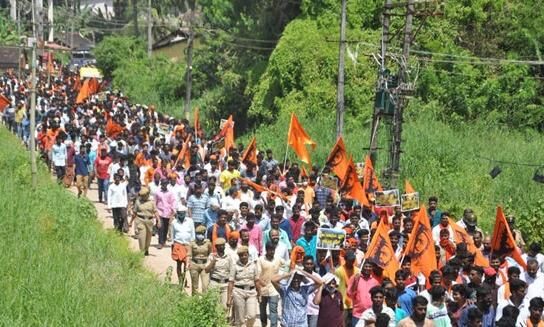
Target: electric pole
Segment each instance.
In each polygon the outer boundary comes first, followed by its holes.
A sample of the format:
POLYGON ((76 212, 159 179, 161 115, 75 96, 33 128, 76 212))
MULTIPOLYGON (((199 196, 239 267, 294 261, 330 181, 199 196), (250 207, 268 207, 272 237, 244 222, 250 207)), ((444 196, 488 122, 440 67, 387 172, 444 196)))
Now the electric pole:
POLYGON ((345 106, 344 97, 345 75, 345 51, 346 41, 345 37, 346 31, 347 0, 342 0, 341 9, 340 35, 339 50, 338 78, 337 91, 336 125, 336 138, 342 136, 343 132, 344 118, 345 106))
POLYGON ((34 14, 34 18, 37 25, 37 30, 34 36, 36 38, 37 42, 43 41, 44 30, 43 27, 43 0, 33 0, 36 6, 34 9, 35 10, 34 14))
MULTIPOLYGON (((400 172, 400 164, 402 149, 403 113, 408 103, 408 97, 414 93, 414 83, 410 80, 408 63, 411 46, 415 37, 413 30, 413 21, 416 9, 415 8, 416 0, 405 0, 393 3, 393 0, 385 0, 382 27, 381 55, 373 117, 372 127, 370 139, 370 154, 374 163, 378 152, 378 134, 382 123, 387 128, 389 156, 387 166, 382 172, 388 188, 397 188, 400 172), (389 33, 391 16, 401 16, 391 11, 396 8, 405 8, 403 30, 401 44, 402 54, 393 54, 388 51, 389 44, 392 40, 389 36, 397 33, 389 33), (387 60, 388 55, 397 59, 398 65, 395 73, 388 68, 387 60)), ((424 17, 437 14, 436 12, 430 13, 424 12, 417 15, 424 17)), ((421 0, 416 3, 425 5, 432 2, 439 3, 429 0, 421 0)))
POLYGON ((151 58, 152 54, 152 41, 153 43, 152 34, 152 12, 151 14, 152 9, 151 4, 151 0, 148 0, 147 22, 148 24, 147 32, 148 40, 148 47, 147 49, 148 53, 148 57, 151 58))
POLYGON ((53 0, 49 0, 48 3, 48 18, 49 30, 48 41, 50 42, 54 42, 54 5, 53 0))
POLYGON ((138 37, 139 35, 138 16, 137 0, 132 0, 132 12, 134 28, 135 37, 138 37))
POLYGON ((186 90, 184 112, 185 119, 189 119, 191 108, 191 102, 192 80, 192 64, 194 33, 193 29, 194 11, 196 7, 196 3, 194 9, 190 9, 190 13, 188 33, 187 50, 187 57, 186 80, 186 90))
POLYGON ((30 120, 30 145, 31 165, 32 187, 34 190, 37 185, 37 173, 36 150, 35 138, 36 120, 36 44, 38 39, 36 33, 36 11, 35 4, 34 0, 32 0, 32 23, 33 27, 32 50, 32 60, 31 65, 32 69, 31 80, 31 97, 30 120))

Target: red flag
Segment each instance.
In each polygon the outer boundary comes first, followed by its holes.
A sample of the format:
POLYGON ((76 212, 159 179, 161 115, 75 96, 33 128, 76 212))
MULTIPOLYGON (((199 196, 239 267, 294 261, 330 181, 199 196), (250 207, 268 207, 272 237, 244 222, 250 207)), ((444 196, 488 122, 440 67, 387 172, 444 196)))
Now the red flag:
POLYGON ((414 221, 414 225, 403 256, 409 256, 411 259, 411 270, 414 275, 418 274, 420 272, 429 277, 430 272, 437 269, 437 263, 435 255, 434 242, 432 232, 425 205, 422 205, 414 221))
POLYGON ((8 106, 12 103, 11 102, 5 95, 1 94, 0 95, 0 112, 3 112, 7 106, 8 106))
POLYGON ((387 224, 381 221, 371 241, 365 254, 365 259, 375 264, 383 269, 383 276, 395 281, 395 274, 400 265, 395 255, 395 253, 388 234, 389 230, 387 224))
POLYGON ((525 269, 527 268, 524 260, 522 259, 520 251, 517 247, 515 240, 511 232, 501 207, 497 207, 496 218, 491 244, 492 253, 495 253, 499 255, 504 255, 512 257, 517 263, 525 269))
POLYGON ((350 163, 342 137, 340 136, 331 151, 326 161, 326 165, 330 167, 333 172, 341 179, 339 180, 344 180, 348 167, 350 163))
POLYGON ((254 137, 248 145, 243 154, 242 153, 241 161, 245 163, 248 162, 254 164, 252 165, 257 165, 257 153, 256 138, 254 137))
POLYGON ((341 192, 345 192, 345 195, 350 198, 355 199, 363 206, 371 207, 370 205, 363 188, 359 181, 355 166, 352 160, 350 160, 349 164, 346 171, 345 178, 340 189, 341 192))
POLYGON ((306 148, 306 145, 311 145, 312 149, 315 149, 316 143, 311 139, 303 128, 298 119, 294 113, 291 113, 291 119, 288 134, 288 145, 290 145, 301 161, 307 163, 305 164, 311 165, 311 159, 309 154, 306 148))
POLYGON ((367 155, 365 158, 364 173, 363 185, 363 189, 368 193, 372 193, 376 191, 381 191, 383 190, 381 185, 378 180, 376 175, 374 169, 370 156, 367 155))

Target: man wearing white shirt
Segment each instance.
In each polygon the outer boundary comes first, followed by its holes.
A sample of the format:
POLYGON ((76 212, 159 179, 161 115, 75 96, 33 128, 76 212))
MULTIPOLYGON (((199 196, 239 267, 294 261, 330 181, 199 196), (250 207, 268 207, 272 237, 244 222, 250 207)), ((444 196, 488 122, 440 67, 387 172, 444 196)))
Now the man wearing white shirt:
POLYGON ((499 321, 503 314, 503 310, 506 306, 511 305, 519 309, 520 312, 518 316, 516 326, 524 326, 526 317, 528 317, 529 313, 529 302, 526 298, 527 284, 523 281, 519 279, 515 279, 510 281, 509 281, 511 296, 506 299, 499 299, 497 307, 495 320, 499 321))
POLYGON ((57 137, 51 151, 52 158, 53 164, 55 168, 55 172, 57 177, 57 183, 61 184, 66 172, 67 149, 66 145, 62 141, 61 137, 57 137))
POLYGON ((440 241, 440 231, 443 229, 447 229, 449 232, 449 239, 451 242, 455 242, 454 237, 454 232, 452 228, 449 224, 449 216, 447 212, 443 212, 441 216, 440 223, 434 227, 432 229, 432 234, 436 244, 439 245, 440 241))
POLYGON ((109 185, 107 201, 108 201, 108 208, 112 209, 112 213, 114 224, 115 229, 119 232, 128 231, 127 211, 128 199, 127 191, 126 182, 121 183, 121 176, 115 173, 114 178, 114 183, 109 185))
POLYGON ((522 254, 522 258, 527 264, 529 259, 535 259, 537 260, 539 264, 540 272, 544 272, 544 255, 539 252, 541 252, 541 248, 539 244, 534 242, 530 244, 528 248, 527 253, 522 254))
POLYGON ((173 223, 173 232, 172 234, 173 238, 173 242, 183 244, 187 249, 191 242, 195 240, 195 229, 194 224, 192 219, 186 216, 187 208, 183 205, 177 206, 176 214, 176 218, 173 223))

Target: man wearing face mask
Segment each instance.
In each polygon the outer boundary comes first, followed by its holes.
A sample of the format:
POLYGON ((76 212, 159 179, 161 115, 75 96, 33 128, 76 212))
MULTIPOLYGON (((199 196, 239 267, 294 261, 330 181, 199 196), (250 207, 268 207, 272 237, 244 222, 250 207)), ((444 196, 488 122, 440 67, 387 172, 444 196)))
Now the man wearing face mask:
POLYGON ((191 277, 191 286, 193 296, 197 292, 200 281, 202 293, 205 293, 207 289, 209 281, 209 277, 205 270, 207 266, 207 260, 212 251, 212 244, 209 240, 205 238, 206 228, 203 226, 198 226, 196 229, 195 241, 191 242, 188 254, 188 267, 191 277))
POLYGON ((196 235, 194 225, 192 219, 186 216, 186 207, 182 205, 179 205, 176 214, 176 218, 173 223, 173 230, 172 259, 177 262, 177 267, 176 271, 180 285, 184 285, 185 271, 182 275, 182 266, 186 265, 187 257, 187 253, 189 250, 191 244, 195 239, 196 235))
POLYGON ((227 297, 228 281, 230 272, 234 267, 235 262, 233 262, 230 256, 225 253, 225 248, 226 240, 223 238, 218 238, 215 243, 215 247, 216 253, 209 254, 208 260, 208 264, 205 269, 205 273, 209 273, 210 284, 209 282, 209 287, 218 289, 220 296, 220 300, 222 305, 225 310, 227 309, 227 297))

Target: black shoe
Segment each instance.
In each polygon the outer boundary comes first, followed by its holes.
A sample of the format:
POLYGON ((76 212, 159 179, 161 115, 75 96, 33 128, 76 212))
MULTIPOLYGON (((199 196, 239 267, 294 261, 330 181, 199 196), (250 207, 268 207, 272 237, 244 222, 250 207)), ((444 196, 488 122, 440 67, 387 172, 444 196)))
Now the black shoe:
POLYGON ((145 251, 144 254, 144 256, 149 256, 149 252, 147 251, 145 251))

